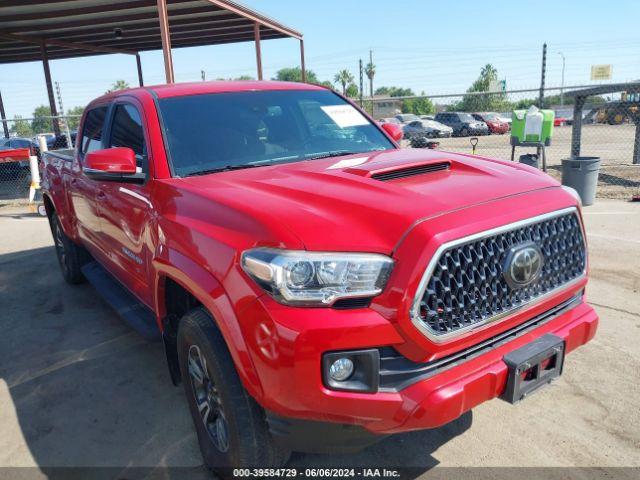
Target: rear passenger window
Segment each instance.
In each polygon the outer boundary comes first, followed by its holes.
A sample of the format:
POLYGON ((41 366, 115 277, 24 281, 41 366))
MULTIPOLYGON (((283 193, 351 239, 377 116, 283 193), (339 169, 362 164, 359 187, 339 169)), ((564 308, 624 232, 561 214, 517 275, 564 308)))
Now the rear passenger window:
POLYGON ((102 139, 105 116, 107 111, 107 106, 98 107, 89 111, 86 116, 83 128, 81 150, 83 154, 102 148, 102 139))
POLYGON ((121 104, 116 106, 115 114, 114 114, 111 133, 110 147, 127 147, 132 149, 136 155, 137 165, 142 171, 146 171, 146 144, 144 139, 143 128, 141 118, 137 109, 131 105, 125 104, 121 104))

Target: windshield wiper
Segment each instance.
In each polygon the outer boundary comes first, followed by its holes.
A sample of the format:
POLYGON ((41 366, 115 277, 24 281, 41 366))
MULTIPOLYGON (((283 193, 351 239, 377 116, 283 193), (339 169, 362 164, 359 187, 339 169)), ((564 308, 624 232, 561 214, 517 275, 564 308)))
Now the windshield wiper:
POLYGON ((337 150, 335 151, 331 151, 323 153, 315 154, 310 155, 305 157, 305 159, 310 160, 314 160, 333 157, 349 155, 354 154, 364 153, 365 152, 360 152, 345 150, 337 150))
POLYGON ((264 165, 256 164, 240 164, 236 165, 227 165, 222 167, 211 169, 202 170, 190 173, 188 176, 199 176, 204 175, 226 171, 238 170, 259 167, 264 165))

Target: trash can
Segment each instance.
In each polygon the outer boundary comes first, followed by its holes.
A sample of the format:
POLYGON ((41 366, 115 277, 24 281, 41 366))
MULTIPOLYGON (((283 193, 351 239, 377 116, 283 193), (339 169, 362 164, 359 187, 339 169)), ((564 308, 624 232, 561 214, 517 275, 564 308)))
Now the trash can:
POLYGON ((600 166, 600 157, 572 157, 567 159, 562 159, 562 184, 573 188, 577 191, 581 198, 583 205, 588 206, 594 203, 600 166))
POLYGON ((519 163, 522 163, 528 165, 537 169, 539 169, 539 160, 538 155, 534 154, 524 154, 526 155, 521 155, 519 158, 519 163))

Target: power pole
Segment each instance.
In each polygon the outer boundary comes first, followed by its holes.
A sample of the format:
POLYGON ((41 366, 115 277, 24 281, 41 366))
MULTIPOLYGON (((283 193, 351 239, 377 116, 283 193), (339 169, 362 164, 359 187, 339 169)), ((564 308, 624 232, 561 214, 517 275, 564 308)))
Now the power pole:
MULTIPOLYGON (((370 97, 373 98, 373 76, 369 78, 370 93, 370 97)), ((370 49, 370 65, 373 66, 372 49, 370 49)))
POLYGON ((202 81, 205 81, 206 77, 205 75, 205 71, 203 70, 201 70, 201 77, 202 81))
POLYGON ((363 81, 363 64, 362 59, 359 59, 359 74, 360 86, 359 90, 360 96, 360 104, 361 108, 364 108, 363 101, 363 86, 364 88, 363 81))
POLYGON ((4 108, 1 92, 0 93, 0 116, 2 121, 5 138, 9 138, 9 134, 8 125, 4 108))
MULTIPOLYGON (((64 117, 60 119, 65 129, 65 133, 67 138, 67 148, 74 148, 74 147, 67 120, 64 117)), ((60 87, 58 82, 56 80, 55 85, 56 91, 59 109, 60 114, 64 116, 64 111, 60 87)))
POLYGON ((544 91, 545 85, 546 67, 546 63, 547 45, 545 42, 543 45, 542 63, 541 74, 541 80, 539 96, 539 107, 540 109, 544 108, 544 91))

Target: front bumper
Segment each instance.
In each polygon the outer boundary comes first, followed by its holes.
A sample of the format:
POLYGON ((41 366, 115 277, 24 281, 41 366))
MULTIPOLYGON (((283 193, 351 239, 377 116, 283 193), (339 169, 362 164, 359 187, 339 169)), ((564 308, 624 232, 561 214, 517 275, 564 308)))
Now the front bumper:
MULTIPOLYGON (((387 346, 402 344, 404 340, 389 322, 372 309, 339 310, 291 308, 278 304, 267 296, 262 296, 248 309, 241 320, 252 358, 262 384, 264 395, 259 401, 265 409, 280 418, 337 423, 355 426, 378 435, 439 427, 454 420, 482 402, 500 396, 505 388, 508 368, 502 357, 549 332, 564 339, 566 354, 589 341, 597 331, 598 318, 593 309, 579 298, 578 304, 487 350, 460 361, 427 377, 396 388, 381 388, 375 393, 361 393, 330 390, 324 386, 321 374, 321 360, 324 352, 387 346)), ((568 301, 579 292, 567 292, 555 300, 555 305, 568 301)))

